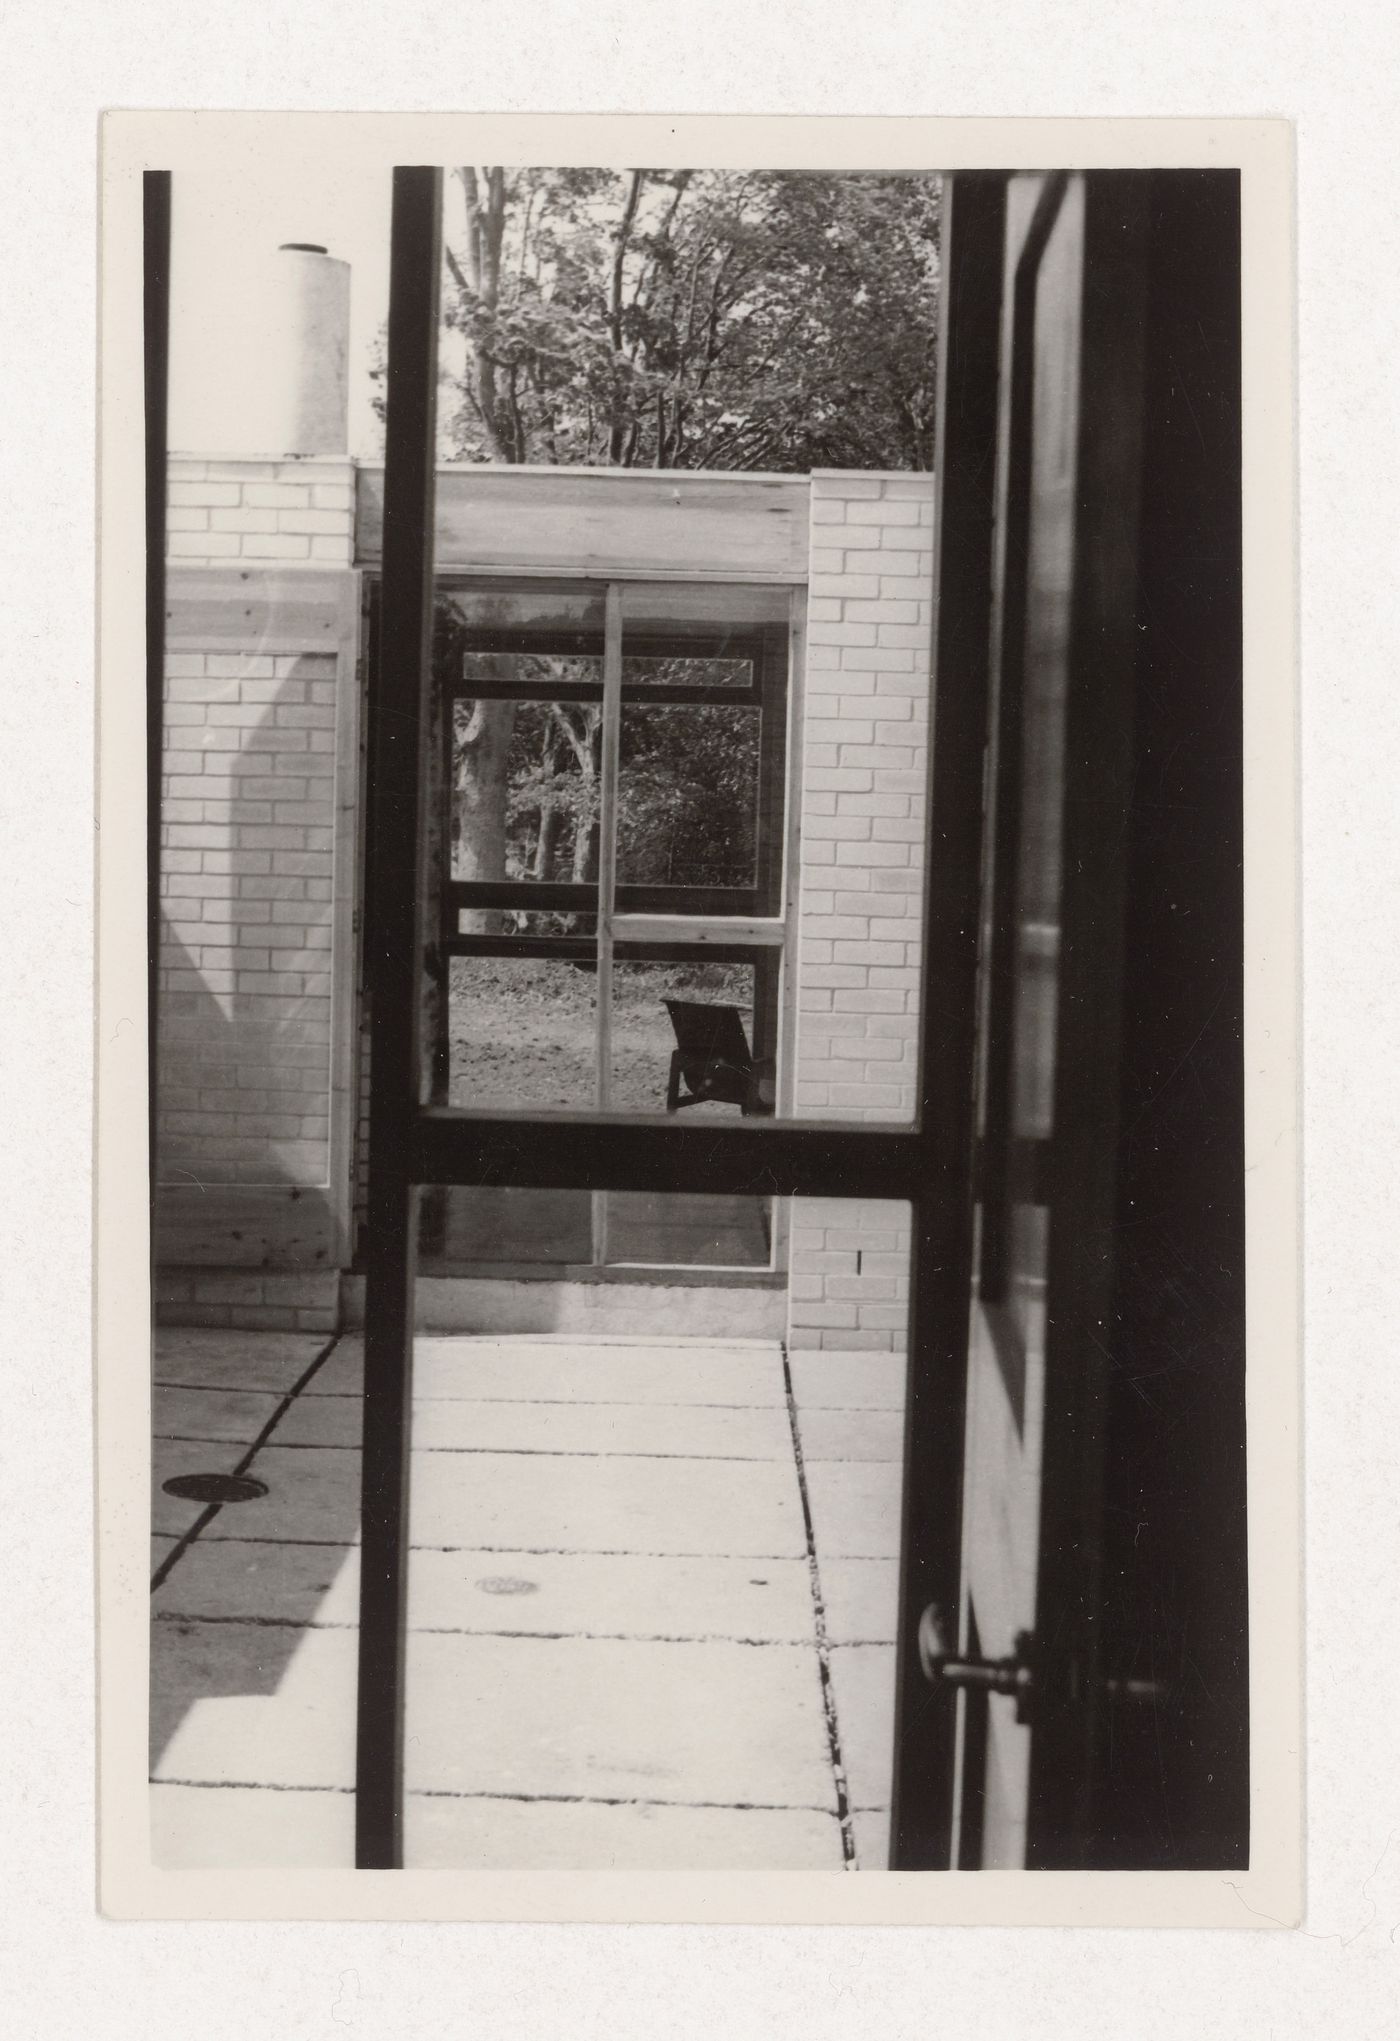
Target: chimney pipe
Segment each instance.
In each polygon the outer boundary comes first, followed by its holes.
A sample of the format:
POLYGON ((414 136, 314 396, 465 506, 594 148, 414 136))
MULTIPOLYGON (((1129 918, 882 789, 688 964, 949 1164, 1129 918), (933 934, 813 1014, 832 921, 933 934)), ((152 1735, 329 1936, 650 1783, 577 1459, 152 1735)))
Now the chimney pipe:
POLYGON ((269 451, 289 456, 344 455, 348 447, 348 365, 350 268, 318 244, 291 242, 280 245, 272 265, 270 315, 267 323, 264 386, 268 402, 269 451))

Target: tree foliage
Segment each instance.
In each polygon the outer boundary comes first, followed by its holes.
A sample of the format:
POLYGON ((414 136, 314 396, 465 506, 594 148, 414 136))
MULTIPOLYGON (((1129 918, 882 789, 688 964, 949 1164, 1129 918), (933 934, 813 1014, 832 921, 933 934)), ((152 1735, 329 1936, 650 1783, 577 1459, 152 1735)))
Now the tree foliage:
POLYGON ((465 368, 443 405, 444 452, 451 457, 505 462, 800 471, 831 465, 927 469, 932 464, 940 183, 933 174, 547 169, 461 168, 466 233, 448 251, 447 326, 461 336, 465 368))

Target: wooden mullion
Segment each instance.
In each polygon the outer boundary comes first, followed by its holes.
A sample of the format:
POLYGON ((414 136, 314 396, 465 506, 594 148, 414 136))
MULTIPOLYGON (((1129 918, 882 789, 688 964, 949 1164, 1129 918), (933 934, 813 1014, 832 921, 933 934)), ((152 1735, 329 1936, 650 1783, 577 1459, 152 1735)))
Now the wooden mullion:
POLYGON ((505 880, 501 881, 452 881, 447 890, 452 912, 466 908, 483 907, 508 908, 523 911, 543 910, 593 912, 596 905, 596 887, 585 884, 505 880))
POLYGON ((616 908, 623 914, 657 914, 687 918, 730 916, 745 919, 767 919, 761 912, 761 903, 756 888, 690 887, 655 885, 633 885, 624 883, 616 888, 616 908))
POLYGON ((567 962, 593 964, 596 958, 596 945, 591 937, 505 935, 497 937, 468 936, 456 935, 445 942, 446 955, 453 957, 480 957, 541 959, 556 958, 567 962))
POLYGON ((777 948, 783 945, 785 929, 782 919, 766 917, 703 917, 680 915, 640 915, 625 913, 614 916, 613 931, 615 938, 639 944, 653 941, 664 943, 687 942, 709 947, 732 946, 758 948, 777 948))
MULTIPOLYGON (((613 924, 616 908, 617 818, 620 758, 622 683, 622 602, 620 585, 611 582, 606 591, 603 702, 601 753, 597 930, 596 1050, 596 1101, 600 1114, 610 1109, 612 1085, 613 924)), ((592 1197, 592 1243, 594 1262, 601 1266, 607 1259, 608 1209, 607 1189, 598 1189, 592 1197)))
POLYGON ((617 839, 621 717, 622 621, 620 587, 615 583, 608 586, 605 615, 604 694, 602 719, 597 914, 598 995, 597 1008, 597 1105, 600 1112, 608 1112, 611 1098, 611 1049, 613 925, 616 908, 617 839))

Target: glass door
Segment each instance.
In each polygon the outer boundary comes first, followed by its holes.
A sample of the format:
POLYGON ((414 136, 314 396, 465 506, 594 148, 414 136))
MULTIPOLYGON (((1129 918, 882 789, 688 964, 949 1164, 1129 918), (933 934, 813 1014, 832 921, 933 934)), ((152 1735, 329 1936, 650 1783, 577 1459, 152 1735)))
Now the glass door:
MULTIPOLYGON (((438 581, 431 639, 436 724, 431 741, 429 867, 441 904, 439 946, 429 965, 428 1104, 492 1111, 587 1110, 709 1118, 771 1116, 777 1104, 782 967, 788 604, 786 589, 456 580, 438 581)), ((424 1199, 423 1253, 439 1266, 497 1270, 771 1269, 776 1249, 771 1199, 455 1187, 424 1199)))

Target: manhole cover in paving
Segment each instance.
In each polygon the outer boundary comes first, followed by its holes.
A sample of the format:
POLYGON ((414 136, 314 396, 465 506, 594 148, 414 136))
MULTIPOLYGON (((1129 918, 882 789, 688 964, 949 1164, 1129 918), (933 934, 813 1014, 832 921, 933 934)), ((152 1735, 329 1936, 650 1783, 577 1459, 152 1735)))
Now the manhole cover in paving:
POLYGON ((481 1579, 476 1584, 479 1589, 489 1594, 498 1595, 520 1595, 538 1591, 538 1583, 524 1578, 507 1576, 494 1576, 481 1579))
POLYGON ((196 1473, 173 1477, 162 1484, 164 1492, 176 1497, 205 1503, 230 1503, 256 1499, 269 1493, 267 1485, 252 1477, 211 1473, 196 1473))

